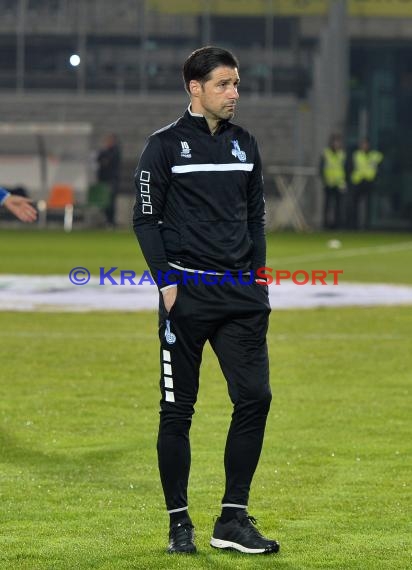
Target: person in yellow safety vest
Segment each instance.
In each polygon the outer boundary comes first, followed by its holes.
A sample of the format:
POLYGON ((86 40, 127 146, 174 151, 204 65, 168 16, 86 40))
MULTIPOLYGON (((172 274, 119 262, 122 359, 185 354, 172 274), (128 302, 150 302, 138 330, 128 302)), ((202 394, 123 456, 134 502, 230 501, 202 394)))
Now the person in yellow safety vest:
POLYGON ((346 155, 342 145, 342 137, 338 134, 332 134, 329 140, 329 144, 323 151, 320 162, 319 169, 324 188, 323 228, 328 229, 335 229, 341 227, 342 223, 341 211, 342 209, 342 197, 347 188, 346 171, 346 155))
POLYGON ((359 213, 363 209, 363 221, 362 228, 368 229, 370 225, 371 201, 371 197, 373 193, 374 185, 378 172, 378 168, 383 159, 383 154, 376 150, 371 150, 368 138, 365 138, 360 141, 359 148, 353 152, 351 159, 351 173, 350 177, 351 183, 350 195, 351 199, 351 227, 357 230, 359 221, 359 213))

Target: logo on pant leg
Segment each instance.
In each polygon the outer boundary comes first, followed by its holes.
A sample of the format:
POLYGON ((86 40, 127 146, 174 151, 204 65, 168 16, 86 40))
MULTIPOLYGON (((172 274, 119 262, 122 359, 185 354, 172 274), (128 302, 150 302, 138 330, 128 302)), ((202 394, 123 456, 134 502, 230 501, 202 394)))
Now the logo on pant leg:
POLYGON ((166 324, 165 337, 167 343, 170 344, 174 344, 176 341, 176 335, 170 331, 170 320, 166 320, 166 324))

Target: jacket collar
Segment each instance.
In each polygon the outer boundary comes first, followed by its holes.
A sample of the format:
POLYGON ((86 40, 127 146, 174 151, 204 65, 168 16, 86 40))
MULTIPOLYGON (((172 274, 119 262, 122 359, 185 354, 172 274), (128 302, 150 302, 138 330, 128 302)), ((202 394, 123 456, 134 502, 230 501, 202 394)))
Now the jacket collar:
MULTIPOLYGON (((208 124, 204 116, 200 114, 192 112, 190 103, 184 115, 185 119, 189 121, 189 122, 202 130, 208 132, 206 133, 211 134, 208 124)), ((228 120, 221 120, 219 124, 218 128, 215 133, 214 136, 218 135, 225 131, 231 124, 228 120)))

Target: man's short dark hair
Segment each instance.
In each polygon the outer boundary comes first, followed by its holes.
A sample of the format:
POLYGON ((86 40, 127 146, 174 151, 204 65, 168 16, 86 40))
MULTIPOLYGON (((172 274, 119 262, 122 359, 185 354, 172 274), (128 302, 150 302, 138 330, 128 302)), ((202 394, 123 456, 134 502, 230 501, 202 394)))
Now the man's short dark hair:
POLYGON ((207 46, 195 50, 186 60, 183 67, 183 76, 186 89, 190 93, 189 84, 191 80, 196 80, 203 83, 208 80, 212 71, 219 66, 223 66, 233 68, 239 68, 239 63, 235 56, 229 51, 225 49, 213 46, 207 46))

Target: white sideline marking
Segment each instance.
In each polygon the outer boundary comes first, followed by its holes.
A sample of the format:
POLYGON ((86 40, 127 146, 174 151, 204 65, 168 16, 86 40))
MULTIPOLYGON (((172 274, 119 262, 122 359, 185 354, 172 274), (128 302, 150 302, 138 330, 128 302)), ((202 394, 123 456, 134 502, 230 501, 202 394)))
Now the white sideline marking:
MULTIPOLYGON (((124 334, 112 332, 100 333, 89 331, 82 333, 52 332, 42 331, 31 332, 23 331, 0 331, 0 338, 18 338, 41 339, 45 338, 62 339, 89 339, 148 340, 153 340, 153 334, 126 333, 124 334)), ((338 340, 351 341, 353 342, 375 340, 379 341, 386 340, 393 340, 397 341, 404 340, 410 340, 410 336, 390 334, 370 334, 352 333, 342 334, 336 333, 302 334, 298 333, 294 334, 287 333, 283 334, 278 334, 269 332, 270 338, 279 342, 285 341, 285 342, 305 340, 328 340, 333 341, 338 340)))
POLYGON ((329 259, 339 259, 367 255, 373 253, 383 254, 412 249, 412 241, 408 242, 403 242, 396 244, 392 244, 381 246, 368 246, 359 248, 355 248, 338 250, 331 250, 324 253, 297 256, 273 258, 267 260, 266 265, 269 267, 276 265, 280 266, 297 262, 308 262, 329 259))
POLYGON ((53 331, 52 332, 42 331, 30 332, 26 331, 0 331, 0 338, 5 337, 27 338, 38 339, 46 338, 63 339, 87 339, 91 338, 96 339, 113 339, 125 340, 129 339, 138 340, 153 340, 153 334, 136 333, 136 332, 124 334, 112 332, 110 331, 106 333, 89 331, 85 331, 84 333, 59 332, 53 331))
MULTIPOLYGON (((140 286, 128 284, 115 286, 108 285, 100 286, 98 277, 92 277, 89 283, 83 286, 76 286, 70 283, 68 276, 44 276, 0 275, 0 311, 44 311, 49 312, 126 311, 155 310, 158 306, 158 292, 156 287, 147 283, 140 286)), ((288 280, 277 286, 272 284, 269 288, 270 302, 273 309, 277 310, 320 307, 412 305, 412 287, 404 285, 345 283, 337 285, 297 285, 288 280)))

